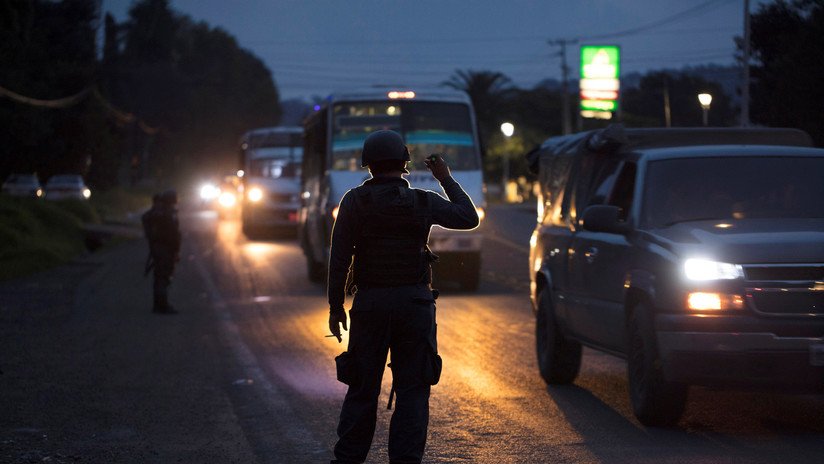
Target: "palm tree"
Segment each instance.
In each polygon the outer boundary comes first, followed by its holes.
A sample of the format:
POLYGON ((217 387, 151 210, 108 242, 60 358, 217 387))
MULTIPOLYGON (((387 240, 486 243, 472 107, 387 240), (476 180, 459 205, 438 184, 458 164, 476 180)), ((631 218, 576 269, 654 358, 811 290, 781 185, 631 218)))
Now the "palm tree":
POLYGON ((500 121, 504 101, 509 95, 513 89, 511 80, 505 75, 499 72, 486 71, 456 70, 452 76, 440 85, 465 92, 471 100, 475 110, 482 140, 489 140, 490 136, 496 131, 500 121))

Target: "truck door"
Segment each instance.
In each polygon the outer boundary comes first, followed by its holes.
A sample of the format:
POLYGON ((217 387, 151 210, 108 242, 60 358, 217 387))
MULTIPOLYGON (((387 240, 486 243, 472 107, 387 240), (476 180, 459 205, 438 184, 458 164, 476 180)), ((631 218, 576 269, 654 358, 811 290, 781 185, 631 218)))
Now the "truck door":
MULTIPOLYGON (((577 288, 583 302, 584 309, 579 320, 583 327, 592 337, 592 341, 612 351, 623 352, 625 348, 624 312, 623 301, 624 280, 632 258, 629 253, 629 244, 625 235, 611 233, 586 231, 579 227, 571 248, 574 252, 574 257, 571 261, 571 274, 575 276, 577 288)), ((601 181, 590 201, 591 204, 610 204, 621 207, 623 218, 627 219, 632 201, 636 169, 634 163, 627 162, 620 165, 601 181)))
POLYGON ((611 328, 600 319, 594 302, 593 287, 596 283, 591 279, 602 279, 587 270, 593 261, 604 262, 599 255, 602 248, 594 243, 600 239, 594 233, 583 230, 581 218, 586 208, 592 204, 604 204, 618 173, 620 161, 613 157, 601 154, 587 153, 583 157, 572 195, 570 213, 573 229, 573 234, 569 247, 568 256, 569 296, 571 300, 570 305, 576 309, 570 314, 574 331, 580 338, 602 346, 611 338, 611 328))

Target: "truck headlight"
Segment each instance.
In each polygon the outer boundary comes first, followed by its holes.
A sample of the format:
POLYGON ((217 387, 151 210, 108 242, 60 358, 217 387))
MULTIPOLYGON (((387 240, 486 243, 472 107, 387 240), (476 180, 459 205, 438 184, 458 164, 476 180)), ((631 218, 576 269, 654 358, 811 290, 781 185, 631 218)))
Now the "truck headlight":
POLYGON ((263 191, 258 187, 252 187, 248 192, 247 196, 250 202, 259 202, 263 197, 263 191))
POLYGON ((719 262, 703 259, 687 259, 684 264, 684 269, 687 279, 699 281, 718 280, 727 280, 743 278, 743 269, 741 265, 719 262))

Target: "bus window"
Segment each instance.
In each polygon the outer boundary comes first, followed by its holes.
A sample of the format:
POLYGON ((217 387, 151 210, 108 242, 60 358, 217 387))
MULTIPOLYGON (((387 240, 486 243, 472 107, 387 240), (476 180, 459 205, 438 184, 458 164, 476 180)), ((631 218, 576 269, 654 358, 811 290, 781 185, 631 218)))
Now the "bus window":
POLYGON ((403 135, 410 152, 412 169, 425 169, 423 160, 432 153, 441 153, 454 171, 467 171, 480 169, 480 158, 474 140, 470 110, 467 105, 459 103, 412 101, 396 102, 365 102, 336 104, 334 108, 332 143, 332 170, 357 171, 360 167, 360 156, 364 139, 373 131, 387 129, 398 131, 403 135))

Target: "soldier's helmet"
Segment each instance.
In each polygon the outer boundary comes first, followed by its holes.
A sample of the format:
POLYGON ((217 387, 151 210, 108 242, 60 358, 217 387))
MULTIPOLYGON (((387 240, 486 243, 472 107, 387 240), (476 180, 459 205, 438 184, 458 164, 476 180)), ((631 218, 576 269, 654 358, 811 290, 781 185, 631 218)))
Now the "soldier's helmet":
POLYGON ((362 160, 361 167, 365 167, 377 161, 391 160, 406 161, 410 161, 410 155, 408 150, 401 135, 396 132, 389 130, 379 130, 371 134, 365 139, 362 154, 362 160))
POLYGON ((174 189, 170 189, 160 194, 160 201, 165 204, 170 205, 176 205, 178 200, 176 191, 174 189))

